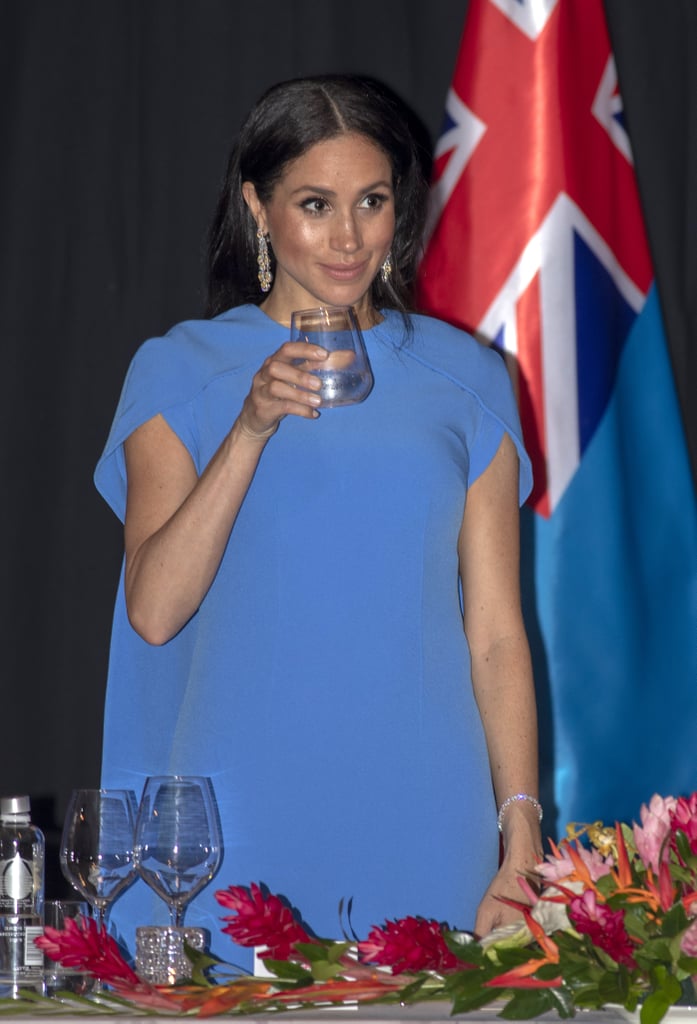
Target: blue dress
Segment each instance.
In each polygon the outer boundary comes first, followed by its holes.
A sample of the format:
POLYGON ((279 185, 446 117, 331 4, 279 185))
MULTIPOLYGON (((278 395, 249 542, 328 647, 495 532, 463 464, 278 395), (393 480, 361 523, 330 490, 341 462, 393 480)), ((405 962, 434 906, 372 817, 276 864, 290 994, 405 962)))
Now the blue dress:
MULTIPOLYGON (((249 964, 248 956, 220 933, 222 910, 213 897, 216 889, 259 881, 289 899, 317 935, 342 937, 338 903, 352 899, 351 926, 362 939, 374 924, 409 914, 432 917, 458 927, 472 928, 476 907, 498 864, 496 813, 483 731, 472 691, 459 588, 457 542, 468 488, 486 468, 507 431, 519 449, 521 503, 532 481, 509 379, 501 357, 462 332, 431 318, 413 316, 413 337, 406 337, 402 317, 389 311, 380 325, 363 332, 376 383, 363 404, 324 411, 317 421, 288 416, 266 446, 211 588, 191 621, 164 647, 151 647, 128 625, 121 578, 115 609, 105 712, 102 785, 140 790, 146 775, 169 773, 212 776, 224 832, 225 857, 218 875, 186 912, 185 923, 210 929, 213 952, 231 962, 249 964)), ((230 429, 263 359, 287 340, 288 331, 255 306, 241 306, 210 321, 189 321, 140 347, 130 367, 111 432, 95 476, 98 489, 123 520, 126 488, 123 442, 136 427, 160 412, 185 445, 200 473, 230 429)), ((111 915, 132 950, 136 925, 167 922, 165 905, 139 880, 116 904, 111 915)))

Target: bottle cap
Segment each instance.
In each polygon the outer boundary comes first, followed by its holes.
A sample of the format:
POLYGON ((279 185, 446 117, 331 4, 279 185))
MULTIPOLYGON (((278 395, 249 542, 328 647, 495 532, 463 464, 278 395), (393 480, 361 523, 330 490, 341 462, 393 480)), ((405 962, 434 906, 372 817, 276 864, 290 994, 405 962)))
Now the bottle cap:
POLYGON ((25 815, 29 815, 30 811, 30 800, 29 796, 24 795, 18 796, 0 798, 0 816, 25 815))

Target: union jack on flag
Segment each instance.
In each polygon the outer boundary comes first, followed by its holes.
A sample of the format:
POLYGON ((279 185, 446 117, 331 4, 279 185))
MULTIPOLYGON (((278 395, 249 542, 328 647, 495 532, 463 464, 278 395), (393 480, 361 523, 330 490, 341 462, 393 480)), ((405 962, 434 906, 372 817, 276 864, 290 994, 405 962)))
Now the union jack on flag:
POLYGON ((608 405, 622 347, 653 278, 621 98, 601 0, 470 0, 464 33, 447 102, 444 129, 436 148, 431 208, 419 285, 421 309, 464 327, 506 352, 513 366, 526 445, 534 464, 535 484, 530 502, 537 512, 548 517, 562 497, 608 405))

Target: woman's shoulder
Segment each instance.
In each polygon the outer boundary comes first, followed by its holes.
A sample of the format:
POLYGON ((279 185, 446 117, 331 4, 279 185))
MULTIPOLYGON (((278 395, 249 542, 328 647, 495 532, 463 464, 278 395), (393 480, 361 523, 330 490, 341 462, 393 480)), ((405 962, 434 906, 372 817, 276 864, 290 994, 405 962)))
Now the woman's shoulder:
POLYGON ((436 318, 415 314, 412 318, 414 330, 413 346, 405 346, 404 352, 409 352, 426 367, 448 378, 455 385, 474 398, 482 410, 484 422, 495 422, 512 437, 517 449, 520 461, 519 497, 522 504, 530 491, 532 478, 530 461, 524 447, 521 427, 511 378, 502 353, 463 330, 436 318))
POLYGON ((241 367, 258 358, 260 347, 269 346, 268 329, 263 331, 264 323, 271 323, 255 305, 235 307, 212 319, 190 319, 176 324, 163 335, 150 338, 141 344, 135 354, 131 371, 146 375, 155 374, 159 378, 180 376, 190 383, 241 367))
MULTIPOLYGON (((468 357, 476 358, 483 353, 489 353, 491 350, 489 346, 479 341, 468 331, 443 320, 426 314, 412 314, 412 321, 414 325, 416 337, 422 339, 424 344, 436 347, 445 352, 465 353, 468 357)), ((486 355, 482 357, 487 360, 490 356, 486 355)))
POLYGON ((470 333, 445 321, 423 314, 413 313, 410 318, 413 329, 412 339, 404 346, 404 351, 434 370, 453 378, 469 389, 496 387, 508 377, 508 371, 501 353, 496 349, 478 340, 470 333))
POLYGON ((260 356, 278 347, 273 336, 273 323, 255 306, 240 306, 210 320, 190 320, 179 323, 162 336, 150 338, 140 346, 131 362, 105 448, 96 470, 95 478, 98 488, 123 520, 125 513, 125 466, 122 446, 125 439, 140 425, 156 414, 196 400, 214 380, 261 362, 260 356))

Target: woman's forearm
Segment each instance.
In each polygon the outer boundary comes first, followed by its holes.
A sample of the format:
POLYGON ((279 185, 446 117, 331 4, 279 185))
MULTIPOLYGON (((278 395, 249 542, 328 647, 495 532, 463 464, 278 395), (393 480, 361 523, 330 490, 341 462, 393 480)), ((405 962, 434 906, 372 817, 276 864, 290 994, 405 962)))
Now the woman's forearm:
POLYGON ((135 630, 149 643, 162 644, 175 635, 198 609, 218 570, 229 536, 254 474, 267 437, 252 438, 237 421, 199 479, 177 480, 178 488, 183 492, 190 486, 187 494, 170 515, 152 532, 148 529, 149 517, 136 511, 139 498, 152 507, 152 494, 158 490, 153 480, 143 483, 138 474, 147 473, 147 465, 136 468, 138 456, 129 459, 129 503, 135 523, 130 523, 127 512, 125 590, 128 615, 135 630))
MULTIPOLYGON (((472 675, 475 692, 485 732, 490 761, 492 780, 498 807, 510 797, 519 793, 538 799, 538 740, 536 706, 530 656, 526 637, 522 630, 518 633, 499 638, 490 649, 478 655, 473 653, 472 675)), ((538 809, 531 801, 522 800, 509 803, 502 816, 504 845, 507 850, 522 838, 527 846, 532 836, 539 847, 538 809)))

